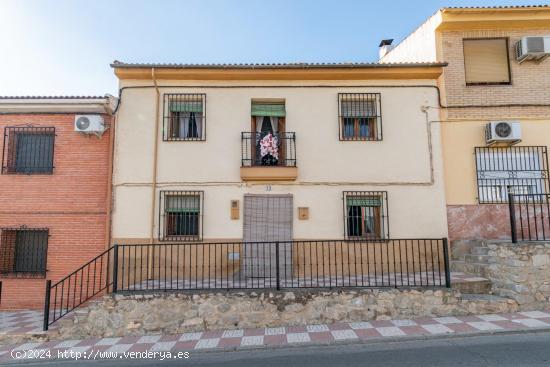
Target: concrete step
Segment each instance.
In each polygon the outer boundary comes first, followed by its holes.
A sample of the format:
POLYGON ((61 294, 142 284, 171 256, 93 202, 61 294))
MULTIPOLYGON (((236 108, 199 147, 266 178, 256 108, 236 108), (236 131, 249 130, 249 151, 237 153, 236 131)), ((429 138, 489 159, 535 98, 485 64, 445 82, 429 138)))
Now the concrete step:
POLYGON ((450 244, 451 260, 462 260, 466 254, 471 254, 471 249, 477 247, 483 247, 484 245, 482 241, 474 240, 455 240, 450 244))
POLYGON ((464 294, 491 294, 492 288, 492 283, 488 280, 484 280, 470 281, 456 281, 451 284, 451 288, 457 289, 464 294))
POLYGON ((488 273, 488 264, 478 263, 472 263, 464 261, 451 261, 450 264, 451 271, 456 272, 460 272, 471 275, 471 276, 476 277, 474 276, 485 277, 488 273))
POLYGON ((471 250, 470 254, 473 255, 488 255, 489 251, 489 248, 487 247, 473 247, 471 250))
POLYGON ((467 263, 488 264, 489 262, 489 258, 491 258, 487 255, 480 255, 468 254, 464 256, 464 261, 467 263))

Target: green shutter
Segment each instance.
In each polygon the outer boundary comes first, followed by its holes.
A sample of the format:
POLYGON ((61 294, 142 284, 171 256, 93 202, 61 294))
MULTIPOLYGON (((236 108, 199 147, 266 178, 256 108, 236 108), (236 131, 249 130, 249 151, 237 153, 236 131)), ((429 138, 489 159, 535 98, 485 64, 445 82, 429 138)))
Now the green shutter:
POLYGON ((282 117, 286 117, 285 105, 283 104, 252 103, 251 114, 253 116, 265 116, 282 117))
POLYGON ((189 112, 202 113, 203 111, 203 105, 202 101, 183 101, 179 102, 170 102, 169 104, 169 108, 171 112, 189 112))
POLYGON ((378 197, 348 197, 347 200, 347 205, 350 206, 375 207, 377 207, 382 205, 381 199, 378 197))
POLYGON ((200 210, 197 208, 177 208, 175 209, 166 209, 165 212, 168 213, 199 213, 200 210))

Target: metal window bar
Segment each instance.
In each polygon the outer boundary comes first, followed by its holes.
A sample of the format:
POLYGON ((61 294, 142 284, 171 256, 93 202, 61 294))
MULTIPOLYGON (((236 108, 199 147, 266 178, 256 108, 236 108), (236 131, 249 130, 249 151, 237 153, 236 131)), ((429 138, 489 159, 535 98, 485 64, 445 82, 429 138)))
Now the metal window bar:
POLYGON ((519 194, 509 193, 509 197, 508 201, 509 209, 512 242, 516 243, 519 241, 546 241, 550 240, 550 194, 519 194))
MULTIPOLYGON (((516 146, 512 147, 475 147, 475 156, 476 172, 478 191, 478 200, 480 204, 487 204, 506 203, 508 199, 508 193, 523 195, 534 195, 550 193, 549 184, 547 149, 545 146, 516 146)), ((519 201, 528 197, 518 196, 519 201)))
POLYGON ((47 254, 49 230, 42 228, 2 228, 0 231, 0 274, 12 274, 18 276, 31 276, 44 277, 46 274, 47 254))
POLYGON ((296 167, 296 136, 295 132, 274 133, 267 134, 262 132, 241 132, 241 147, 242 159, 241 163, 242 167, 265 166, 296 167))
POLYGON ((159 232, 159 240, 164 241, 191 241, 202 240, 203 216, 203 205, 204 191, 166 191, 164 190, 160 191, 159 232))
POLYGON ((12 126, 4 128, 4 141, 2 159, 2 174, 53 174, 54 164, 55 127, 31 127, 27 126, 21 127, 12 126))
POLYGON ((381 240, 390 238, 389 233, 388 196, 386 191, 343 191, 343 198, 344 239, 358 239, 381 240))
POLYGON ((163 103, 163 141, 206 141, 206 94, 200 93, 185 93, 183 94, 164 94, 163 103))
POLYGON ((338 97, 339 137, 340 141, 379 141, 383 139, 382 122, 381 97, 381 93, 339 93, 338 97))

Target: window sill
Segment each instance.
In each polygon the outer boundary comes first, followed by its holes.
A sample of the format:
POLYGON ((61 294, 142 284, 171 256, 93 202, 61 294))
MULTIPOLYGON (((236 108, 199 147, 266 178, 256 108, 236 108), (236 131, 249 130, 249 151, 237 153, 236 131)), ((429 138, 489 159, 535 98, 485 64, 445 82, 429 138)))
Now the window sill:
POLYGON ((45 279, 47 274, 43 273, 21 272, 20 272, 16 273, 0 273, 0 279, 45 279))

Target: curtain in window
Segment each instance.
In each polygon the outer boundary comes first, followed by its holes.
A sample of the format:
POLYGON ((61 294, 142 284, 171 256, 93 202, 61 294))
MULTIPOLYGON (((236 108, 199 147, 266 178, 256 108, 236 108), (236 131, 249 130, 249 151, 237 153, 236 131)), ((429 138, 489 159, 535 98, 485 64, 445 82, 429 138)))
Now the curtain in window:
POLYGON ((178 132, 180 138, 200 138, 202 135, 202 113, 198 112, 179 112, 179 121, 178 132))

